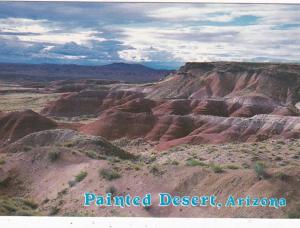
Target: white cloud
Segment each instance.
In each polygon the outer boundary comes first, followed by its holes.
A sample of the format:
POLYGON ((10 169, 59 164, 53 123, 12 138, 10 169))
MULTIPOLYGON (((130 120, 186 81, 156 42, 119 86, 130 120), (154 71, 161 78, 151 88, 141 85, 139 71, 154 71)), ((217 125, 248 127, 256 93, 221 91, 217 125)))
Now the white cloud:
POLYGON ((107 39, 92 36, 96 32, 94 31, 72 31, 74 32, 58 33, 47 33, 35 35, 23 35, 25 36, 20 35, 16 36, 22 41, 29 42, 52 43, 57 44, 64 44, 70 42, 74 42, 80 45, 84 45, 87 44, 88 46, 89 41, 94 40, 101 42, 106 40, 107 39))
POLYGON ((4 19, 0 19, 0 31, 5 34, 0 37, 7 38, 11 37, 11 33, 13 35, 21 41, 28 42, 44 43, 63 44, 70 42, 74 42, 81 45, 85 44, 88 45, 89 41, 92 40, 101 42, 107 40, 98 36, 100 35, 94 36, 95 33, 100 34, 96 30, 83 28, 79 28, 69 29, 65 32, 62 32, 65 28, 58 23, 45 20, 37 20, 22 18, 8 18, 4 19))
POLYGON ((49 24, 47 20, 37 20, 22 18, 6 18, 4 19, 0 19, 0 31, 3 32, 22 33, 45 33, 51 31, 51 28, 49 28, 49 24))
POLYGON ((288 5, 216 4, 124 4, 120 5, 108 4, 99 11, 95 4, 89 16, 81 13, 89 10, 86 4, 83 8, 73 5, 69 14, 64 7, 59 7, 55 12, 59 20, 51 18, 45 19, 14 18, 12 17, 0 19, 0 41, 5 40, 5 53, 10 53, 10 49, 16 48, 15 55, 22 55, 22 48, 28 53, 34 58, 42 58, 95 61, 120 60, 132 62, 173 62, 231 60, 237 61, 262 60, 273 60, 300 61, 300 31, 298 26, 283 27, 287 25, 300 24, 299 6, 288 5))
MULTIPOLYGON (((135 50, 122 51, 120 57, 126 60, 131 59, 153 61, 158 59, 151 59, 152 54, 151 47, 158 51, 170 53, 172 57, 182 62, 193 61, 232 60, 236 61, 241 60, 252 60, 258 57, 274 59, 284 59, 291 61, 300 59, 299 47, 300 43, 300 30, 296 28, 291 30, 273 30, 271 25, 259 25, 239 26, 196 26, 177 28, 179 27, 144 27, 132 27, 124 28, 123 32, 126 36, 124 43, 135 48, 135 50)), ((173 59, 166 59, 171 62, 173 59)), ((165 58, 160 61, 166 61, 165 58)))

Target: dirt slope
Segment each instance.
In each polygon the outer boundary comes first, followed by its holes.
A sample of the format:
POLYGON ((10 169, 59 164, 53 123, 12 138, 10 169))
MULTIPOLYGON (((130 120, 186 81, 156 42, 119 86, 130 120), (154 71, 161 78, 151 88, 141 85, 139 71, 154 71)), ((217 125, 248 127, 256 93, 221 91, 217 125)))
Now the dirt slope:
POLYGON ((26 111, 4 113, 0 115, 0 144, 10 143, 28 134, 39 131, 56 128, 57 126, 55 122, 34 112, 30 110, 24 110, 26 111))
POLYGON ((225 153, 224 158, 233 158, 227 150, 217 147, 213 153, 209 153, 208 148, 203 147, 193 148, 185 147, 185 153, 179 148, 160 155, 156 154, 154 159, 149 160, 143 157, 138 160, 133 159, 125 160, 108 152, 106 146, 97 148, 97 153, 105 157, 94 159, 86 156, 85 152, 87 146, 94 143, 94 138, 87 138, 71 131, 54 130, 43 133, 35 133, 20 140, 10 146, 1 156, 6 162, 0 169, 0 178, 10 178, 8 182, 0 187, 1 195, 24 197, 34 199, 38 206, 38 210, 41 215, 114 216, 197 217, 241 217, 286 218, 292 213, 297 213, 297 203, 300 199, 299 190, 300 179, 299 160, 288 157, 296 152, 290 150, 292 145, 295 150, 300 141, 295 141, 286 146, 277 142, 258 144, 241 144, 231 145, 232 150, 235 150, 236 168, 227 168, 225 159, 218 161, 216 155, 225 153), (238 197, 248 196, 255 197, 286 197, 288 204, 286 208, 275 209, 266 207, 252 208, 224 208, 220 209, 203 207, 157 207, 158 199, 157 194, 161 192, 168 192, 174 196, 215 194, 219 201, 224 204, 229 194, 238 197), (150 192, 153 196, 153 205, 149 208, 137 207, 123 208, 98 208, 94 206, 87 208, 81 207, 83 200, 82 194, 88 190, 102 195, 110 191, 119 195, 142 195, 150 192), (266 152, 259 159, 267 165, 266 171, 269 177, 264 178, 258 177, 253 168, 254 161, 248 160, 249 166, 243 168, 237 158, 243 155, 240 148, 257 148, 258 152, 250 149, 248 155, 255 156, 260 153, 262 145, 283 146, 275 152, 282 157, 281 161, 265 158, 266 152), (118 173, 119 176, 113 179, 108 179, 100 173, 104 169, 118 173), (82 180, 70 184, 72 180, 82 172, 86 173, 82 180), (67 139, 75 139, 74 147, 64 143, 67 139), (25 152, 21 145, 37 145, 25 152), (188 161, 199 159, 202 157, 202 163, 193 164, 188 161), (45 134, 50 137, 51 146, 44 140, 45 134), (214 167, 221 164, 223 168, 218 173, 214 167), (55 159, 51 156, 55 151, 58 155, 55 159), (208 161, 203 156, 212 156, 208 161), (284 162, 285 166, 278 166, 284 162))

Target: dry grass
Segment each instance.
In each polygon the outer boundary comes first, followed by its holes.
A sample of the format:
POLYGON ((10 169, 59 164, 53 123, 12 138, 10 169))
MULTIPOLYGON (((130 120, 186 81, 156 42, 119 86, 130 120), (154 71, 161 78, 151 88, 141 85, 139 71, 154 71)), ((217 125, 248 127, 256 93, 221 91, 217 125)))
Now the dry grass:
POLYGON ((117 171, 109 169, 103 169, 99 170, 99 175, 105 179, 110 181, 116 179, 120 178, 121 177, 121 173, 120 175, 117 171))
POLYGON ((6 112, 14 111, 18 111, 28 109, 30 109, 36 112, 40 112, 45 106, 48 102, 54 101, 58 99, 61 95, 62 94, 54 93, 50 94, 28 93, 12 93, 8 94, 1 94, 0 97, 1 97, 0 102, 0 110, 6 112))
POLYGON ((254 167, 255 163, 261 161, 269 168, 276 168, 284 166, 296 166, 300 165, 300 139, 280 140, 271 140, 273 139, 260 142, 238 143, 239 144, 230 143, 215 145, 208 144, 194 145, 180 145, 169 149, 160 153, 157 158, 157 162, 160 164, 169 164, 171 160, 180 161, 186 161, 185 165, 192 166, 209 166, 210 162, 221 166, 227 170, 236 170, 238 169, 254 167))
POLYGON ((20 198, 5 197, 1 197, 0 200, 0 216, 4 215, 23 216, 31 216, 38 215, 38 210, 37 212, 38 205, 34 202, 31 200, 20 198))

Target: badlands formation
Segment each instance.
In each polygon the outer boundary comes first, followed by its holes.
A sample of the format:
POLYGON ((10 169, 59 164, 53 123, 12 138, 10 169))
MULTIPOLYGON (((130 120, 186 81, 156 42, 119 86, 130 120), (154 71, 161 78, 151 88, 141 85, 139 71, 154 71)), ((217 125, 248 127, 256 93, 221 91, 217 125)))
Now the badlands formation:
MULTIPOLYGON (((30 103, 28 109, 38 100, 39 108, 33 111, 27 110, 7 111, 0 107, 0 210, 0 214, 27 215, 58 215, 117 216, 216 217, 254 217, 277 218, 300 217, 300 171, 299 167, 300 149, 300 65, 260 63, 211 62, 209 63, 187 63, 176 72, 172 72, 161 81, 139 84, 126 84, 118 81, 76 80, 55 81, 45 85, 39 82, 21 83, 23 93, 34 93, 37 98, 30 103), (286 197, 287 207, 278 209, 270 208, 223 208, 219 210, 215 208, 178 208, 174 207, 162 208, 154 206, 147 208, 83 208, 83 194, 86 190, 101 193, 110 192, 114 194, 138 194, 168 192, 182 196, 192 194, 215 194, 223 201, 228 195, 243 196, 248 195, 262 197, 286 197)), ((13 103, 15 96, 11 96, 9 102, 13 103)))

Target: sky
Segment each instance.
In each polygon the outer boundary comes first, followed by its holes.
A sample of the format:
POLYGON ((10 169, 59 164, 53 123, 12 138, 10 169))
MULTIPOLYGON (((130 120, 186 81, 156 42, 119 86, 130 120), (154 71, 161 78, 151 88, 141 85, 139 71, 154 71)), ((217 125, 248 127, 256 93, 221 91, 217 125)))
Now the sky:
POLYGON ((189 4, 167 3, 104 3, 22 2, 0 2, 0 62, 77 64, 90 65, 102 65, 116 62, 139 63, 156 68, 175 69, 187 62, 220 61, 286 62, 300 62, 300 5, 252 4, 189 4))

